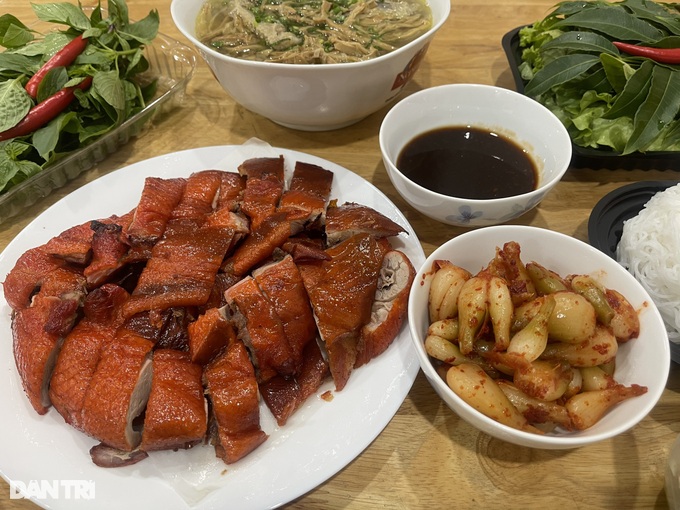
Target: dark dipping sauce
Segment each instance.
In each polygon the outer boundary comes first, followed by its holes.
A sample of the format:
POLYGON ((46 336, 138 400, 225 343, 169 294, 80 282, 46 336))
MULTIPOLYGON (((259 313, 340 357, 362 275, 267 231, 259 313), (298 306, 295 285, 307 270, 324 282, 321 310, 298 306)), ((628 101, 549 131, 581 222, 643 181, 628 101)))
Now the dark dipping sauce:
POLYGON ((424 133, 411 140, 402 150, 397 159, 396 166, 406 177, 427 189, 448 196, 471 199, 492 199, 518 195, 535 190, 538 182, 538 173, 535 163, 525 150, 514 141, 497 133, 481 128, 466 126, 440 128, 424 133))

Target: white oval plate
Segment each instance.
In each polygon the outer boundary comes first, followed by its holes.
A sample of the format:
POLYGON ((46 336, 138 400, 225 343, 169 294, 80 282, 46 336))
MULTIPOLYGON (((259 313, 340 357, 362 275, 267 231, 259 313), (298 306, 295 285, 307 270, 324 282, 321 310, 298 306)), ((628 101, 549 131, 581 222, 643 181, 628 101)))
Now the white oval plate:
MULTIPOLYGON (((148 458, 133 466, 112 469, 98 468, 90 460, 89 449, 98 442, 66 425, 54 408, 41 417, 31 407, 23 391, 15 366, 12 350, 10 308, 0 294, 0 329, 4 337, 0 345, 0 408, 4 410, 0 423, 0 473, 10 484, 11 494, 26 487, 28 497, 45 508, 74 510, 84 508, 140 510, 154 508, 209 510, 221 508, 260 509, 280 506, 308 492, 338 472, 362 452, 381 432, 399 408, 415 380, 419 367, 406 324, 386 353, 354 372, 344 390, 336 393, 330 380, 292 416, 284 427, 278 427, 265 405, 261 404, 262 427, 270 436, 255 452, 229 467, 216 457, 212 446, 202 446, 186 451, 152 452, 148 458), (318 396, 330 389, 333 399, 325 400, 318 396)), ((307 154, 276 148, 260 143, 247 143, 241 146, 216 146, 173 153, 133 164, 91 182, 59 201, 38 217, 11 242, 0 256, 0 279, 9 272, 20 255, 28 249, 44 243, 67 228, 90 220, 127 212, 134 207, 139 198, 145 178, 149 176, 166 177, 188 176, 191 172, 209 169, 236 171, 237 165, 247 158, 283 154, 289 166, 297 160, 317 164, 335 173, 331 196, 340 202, 350 201, 373 207, 404 227, 410 235, 392 239, 392 245, 408 254, 417 271, 426 258, 413 228, 393 203, 373 185, 350 171, 330 162, 307 154)))

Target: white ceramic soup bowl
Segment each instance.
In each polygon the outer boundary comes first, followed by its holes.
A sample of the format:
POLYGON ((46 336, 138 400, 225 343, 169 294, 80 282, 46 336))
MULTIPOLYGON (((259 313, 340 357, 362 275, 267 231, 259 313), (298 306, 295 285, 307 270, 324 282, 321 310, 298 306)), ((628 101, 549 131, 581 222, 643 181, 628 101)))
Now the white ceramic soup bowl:
POLYGON ((572 154, 572 146, 567 130, 555 115, 536 101, 514 91, 499 87, 479 84, 451 84, 424 89, 401 100, 387 113, 380 128, 379 141, 385 167, 392 183, 407 203, 426 216, 447 224, 465 227, 489 226, 513 220, 537 206, 541 201, 560 180, 568 169, 572 154), (530 192, 503 198, 481 199, 469 199, 437 193, 420 185, 403 174, 396 165, 402 149, 418 135, 441 128, 466 126, 475 127, 500 134, 520 145, 534 161, 537 171, 537 187, 530 192))
POLYGON ((284 126, 300 130, 315 131, 338 129, 355 123, 395 101, 420 64, 434 35, 447 19, 450 11, 450 0, 428 0, 433 16, 433 25, 429 31, 406 45, 392 52, 374 59, 353 63, 308 65, 248 61, 226 56, 202 44, 195 36, 195 22, 204 0, 173 0, 170 7, 173 21, 186 38, 190 40, 207 63, 221 85, 232 98, 246 108, 284 126))
POLYGON ((643 419, 654 407, 664 391, 670 368, 670 351, 668 338, 661 316, 647 293, 637 280, 613 259, 588 244, 566 235, 545 229, 526 226, 501 225, 472 230, 450 240, 434 251, 420 268, 413 282, 408 307, 409 328, 421 368, 434 389, 447 405, 463 419, 483 432, 494 437, 517 445, 546 449, 566 449, 579 447, 607 439, 627 431, 643 419), (476 274, 494 258, 497 248, 512 240, 520 244, 521 258, 524 263, 534 261, 564 276, 571 274, 589 274, 607 288, 620 291, 639 313, 640 329, 639 337, 619 344, 614 375, 616 381, 627 386, 636 384, 648 387, 645 394, 625 400, 615 405, 593 427, 580 431, 558 431, 541 435, 516 429, 495 421, 473 408, 456 394, 438 373, 424 346, 429 321, 428 312, 428 301, 434 260, 447 260, 476 274))

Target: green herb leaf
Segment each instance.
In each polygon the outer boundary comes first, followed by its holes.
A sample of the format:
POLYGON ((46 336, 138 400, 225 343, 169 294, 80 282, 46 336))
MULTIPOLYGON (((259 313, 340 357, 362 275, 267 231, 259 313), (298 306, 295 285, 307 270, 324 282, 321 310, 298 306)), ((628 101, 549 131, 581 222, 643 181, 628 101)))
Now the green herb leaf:
POLYGON ((620 93, 624 88, 628 80, 628 73, 626 69, 631 67, 621 59, 609 54, 603 54, 599 57, 601 61, 609 82, 616 93, 620 93))
POLYGON ((626 8, 632 12, 637 18, 649 21, 656 25, 660 26, 672 33, 676 35, 680 35, 680 17, 675 13, 671 13, 667 8, 660 4, 652 2, 648 2, 643 0, 627 0, 625 3, 626 8))
POLYGON ((32 7, 37 17, 43 21, 67 25, 80 31, 90 28, 90 20, 80 8, 79 6, 65 2, 63 3, 32 4, 32 7))
POLYGON ((0 16, 0 45, 1 45, 7 48, 15 48, 23 46, 33 40, 33 35, 31 30, 19 20, 11 14, 7 14, 0 16))
POLYGON ((525 86, 525 93, 530 96, 535 97, 540 95, 549 90, 553 87, 569 81, 581 75, 596 65, 601 64, 598 57, 586 54, 574 54, 561 57, 551 62, 537 72, 532 80, 525 86))
POLYGON ((654 66, 648 95, 637 111, 634 120, 634 130, 623 152, 627 154, 644 149, 674 118, 680 110, 680 73, 671 70, 662 66, 654 66))
POLYGON ((610 40, 603 36, 592 32, 578 31, 565 32, 565 33, 554 39, 542 45, 540 49, 541 52, 557 49, 562 50, 570 50, 582 53, 591 53, 598 54, 605 53, 615 55, 619 54, 617 49, 610 40))
POLYGON ((617 40, 628 41, 632 40, 648 42, 652 42, 663 37, 664 33, 646 21, 637 18, 618 5, 610 4, 601 5, 596 3, 592 8, 577 12, 555 24, 556 27, 584 29, 590 29, 609 36, 617 40))
POLYGON ((93 77, 92 92, 100 97, 109 105, 119 112, 125 111, 125 92, 123 84, 116 71, 110 71, 108 72, 99 72, 93 77))
POLYGON ((160 22, 159 18, 158 11, 154 10, 149 13, 145 18, 137 22, 127 25, 124 30, 119 31, 122 35, 126 35, 130 38, 135 40, 142 44, 149 44, 157 35, 160 22))
POLYGON ((18 80, 8 80, 0 84, 0 132, 11 128, 24 118, 32 106, 31 99, 18 80))
POLYGON ((635 113, 647 96, 651 83, 651 78, 654 65, 650 60, 644 62, 640 67, 628 80, 622 92, 618 94, 611 108, 602 118, 611 119, 622 116, 634 117, 635 113))

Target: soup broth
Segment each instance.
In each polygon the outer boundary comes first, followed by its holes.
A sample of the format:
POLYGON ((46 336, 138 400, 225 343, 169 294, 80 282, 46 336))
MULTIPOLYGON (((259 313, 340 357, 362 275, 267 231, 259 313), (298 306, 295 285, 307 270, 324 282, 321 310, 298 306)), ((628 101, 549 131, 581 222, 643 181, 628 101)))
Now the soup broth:
POLYGON ((357 62, 381 56, 407 44, 432 28, 432 13, 425 0, 226 0, 206 0, 196 20, 195 33, 200 41, 217 51, 229 56, 249 60, 301 64, 321 64, 357 62))
POLYGON ((533 191, 538 186, 538 171, 533 160, 522 147, 510 139, 488 130, 472 127, 448 127, 424 133, 410 141, 402 150, 396 162, 397 168, 407 177, 421 186, 438 193, 455 197, 473 199, 491 199, 513 196, 533 191))

